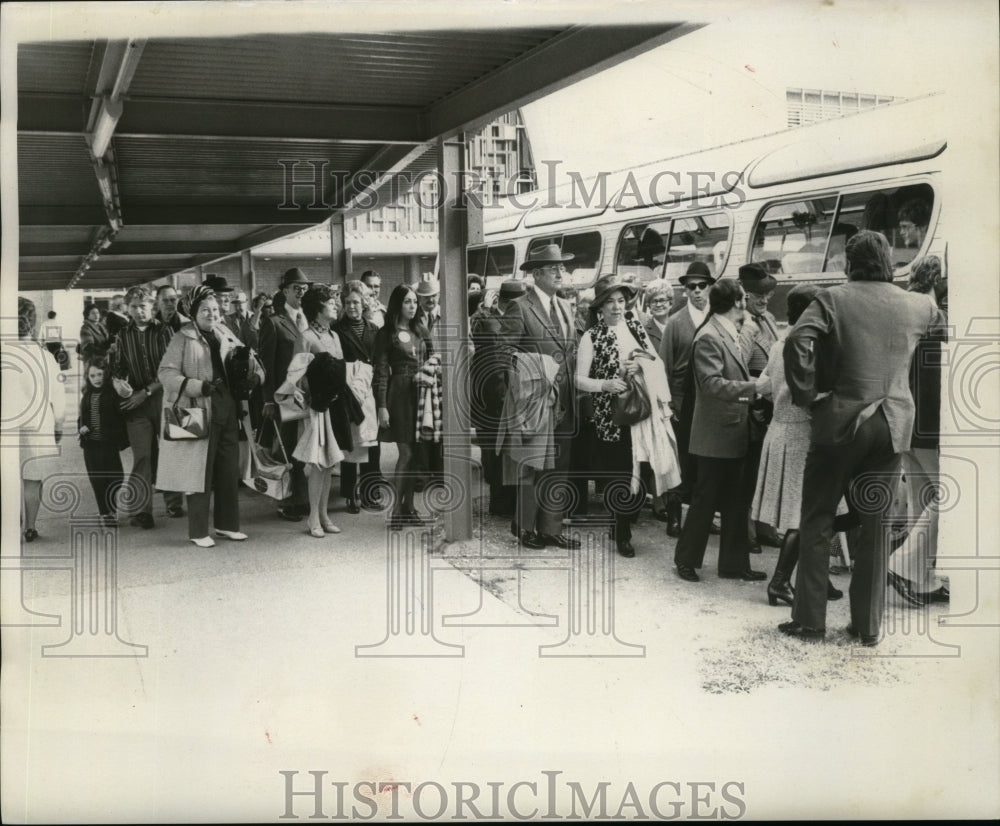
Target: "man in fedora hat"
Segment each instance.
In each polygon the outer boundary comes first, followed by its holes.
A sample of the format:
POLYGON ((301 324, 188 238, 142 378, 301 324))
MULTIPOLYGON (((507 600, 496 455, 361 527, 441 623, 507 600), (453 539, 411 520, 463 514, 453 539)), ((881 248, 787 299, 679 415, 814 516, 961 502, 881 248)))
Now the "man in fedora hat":
POLYGON ((220 316, 224 319, 230 310, 233 288, 229 286, 225 277, 210 273, 205 276, 202 283, 205 286, 213 290, 219 306, 220 316))
POLYGON ((683 415, 688 370, 696 331, 707 319, 709 287, 716 281, 707 265, 701 261, 693 261, 678 280, 687 293, 687 302, 683 308, 669 317, 662 333, 659 355, 664 364, 670 390, 673 419, 682 479, 681 485, 668 495, 666 510, 667 532, 670 537, 679 537, 681 530, 682 502, 689 502, 696 472, 695 463, 688 450, 690 435, 690 418, 683 415))
POLYGON ((523 546, 534 549, 548 547, 577 548, 580 541, 562 535, 563 508, 554 502, 560 479, 564 484, 569 468, 572 439, 576 431, 576 405, 574 381, 577 341, 573 316, 567 302, 557 297, 556 292, 562 285, 566 262, 573 259, 573 255, 562 253, 557 244, 549 244, 529 252, 519 269, 533 276, 533 286, 527 288, 524 296, 514 300, 508 312, 511 322, 511 344, 518 351, 549 356, 559 365, 554 381, 557 392, 556 420, 554 430, 554 466, 552 470, 539 470, 520 465, 519 473, 517 512, 511 528, 523 546))
MULTIPOLYGON (((263 414, 265 418, 273 418, 280 415, 274 397, 275 390, 284 383, 295 346, 309 325, 301 308, 301 299, 312 283, 299 268, 295 267, 285 271, 278 288, 284 299, 284 309, 263 321, 260 330, 260 354, 265 370, 263 414)), ((278 510, 279 517, 291 521, 300 521, 308 511, 306 485, 302 463, 292 459, 292 495, 278 510)), ((281 438, 289 454, 297 441, 297 422, 287 422, 280 425, 281 438)))
POLYGON ((439 303, 440 285, 438 280, 420 280, 416 287, 416 295, 418 303, 417 321, 425 326, 432 336, 440 319, 440 307, 439 303))
MULTIPOLYGON (((740 346, 751 377, 755 378, 763 372, 767 365, 771 349, 778 339, 777 321, 767 308, 778 282, 761 263, 749 263, 739 267, 738 278, 746 295, 746 311, 740 333, 740 346)), ((755 490, 763 443, 773 405, 767 398, 761 398, 752 406, 750 421, 750 445, 744 468, 743 496, 749 513, 755 490)), ((775 547, 781 545, 773 529, 762 527, 759 535, 754 521, 749 521, 749 540, 751 553, 761 553, 760 538, 775 547)))

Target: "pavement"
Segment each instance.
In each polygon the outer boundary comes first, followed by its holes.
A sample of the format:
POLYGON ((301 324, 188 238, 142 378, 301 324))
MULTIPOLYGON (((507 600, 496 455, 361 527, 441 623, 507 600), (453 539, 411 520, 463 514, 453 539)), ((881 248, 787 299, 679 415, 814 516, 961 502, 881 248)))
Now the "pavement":
MULTIPOLYGON (((444 544, 439 520, 392 533, 382 512, 348 515, 336 496, 329 514, 344 532, 318 540, 275 516, 275 502, 248 489, 241 490, 241 525, 251 539, 202 551, 186 541, 186 519, 168 519, 157 496, 154 530, 126 526, 96 533, 86 518, 96 512, 77 443, 67 435, 55 470, 83 489, 73 515, 42 509, 38 539, 17 555, 5 544, 2 733, 6 821, 270 820, 313 815, 314 797, 288 794, 314 788, 312 770, 329 782, 390 784, 375 796, 379 817, 390 816, 394 783, 542 781, 540 771, 554 770, 580 783, 610 781, 619 801, 626 782, 647 789, 662 781, 741 782, 744 807, 753 817, 849 816, 859 810, 856 789, 880 788, 887 805, 921 799, 923 816, 955 816, 955 802, 981 794, 993 754, 983 757, 953 687, 977 682, 993 656, 994 637, 953 638, 935 627, 945 608, 893 614, 891 632, 876 650, 855 648, 845 634, 848 599, 831 604, 828 640, 815 645, 783 638, 774 629, 789 610, 767 606, 763 584, 716 579, 717 536, 711 539, 701 583, 681 582, 672 565, 673 541, 646 510, 635 530, 636 558, 624 560, 607 547, 600 525, 569 525, 585 542, 581 551, 520 552, 504 519, 477 512, 473 541, 444 544), (923 794, 936 768, 919 764, 900 776, 897 754, 918 754, 931 742, 938 761, 968 769, 938 798, 923 794), (914 727, 913 708, 935 708, 914 727)), ((771 573, 777 552, 768 548, 752 565, 771 573)), ((689 817, 699 808, 686 790, 679 811, 689 817)), ((555 806, 562 812, 576 805, 562 786, 555 806)), ((335 787, 326 785, 325 816, 336 810, 335 787)), ((408 794, 395 802, 412 818, 414 802, 408 794)), ((386 446, 382 469, 390 471, 395 454, 386 446)))

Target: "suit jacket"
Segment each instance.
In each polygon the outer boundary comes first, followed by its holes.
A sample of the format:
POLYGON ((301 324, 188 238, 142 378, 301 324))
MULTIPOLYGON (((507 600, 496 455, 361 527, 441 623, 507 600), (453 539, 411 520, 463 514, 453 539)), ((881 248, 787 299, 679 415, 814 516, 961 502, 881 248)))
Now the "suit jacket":
POLYGON ((671 395, 671 406, 676 415, 680 415, 684 403, 685 391, 685 382, 695 334, 695 326, 687 310, 669 316, 658 351, 665 368, 671 395))
POLYGON ((647 316, 643 323, 647 334, 650 340, 653 351, 658 353, 661 345, 662 335, 660 328, 655 321, 652 316, 647 316))
POLYGON ((257 331, 253 330, 250 324, 250 316, 239 316, 235 313, 225 316, 223 320, 228 329, 235 334, 240 341, 247 346, 255 350, 259 349, 259 337, 257 331))
POLYGON ((720 458, 740 458, 746 455, 749 442, 749 406, 755 396, 755 383, 751 381, 738 342, 733 340, 717 318, 711 317, 695 337, 691 356, 695 390, 694 409, 689 447, 689 452, 700 456, 720 458))
POLYGON ((573 316, 568 301, 556 297, 557 312, 561 315, 563 332, 559 330, 550 320, 548 308, 542 305, 534 289, 530 289, 526 294, 513 301, 506 312, 505 317, 510 323, 510 344, 520 352, 548 355, 555 360, 559 368, 554 381, 558 396, 556 432, 573 433, 576 427, 576 405, 575 380, 577 340, 573 316))
POLYGON ((260 355, 265 371, 265 377, 263 388, 265 403, 274 401, 274 393, 284 382, 296 343, 301 337, 301 332, 285 312, 276 313, 261 324, 260 337, 260 355))
POLYGON ((937 317, 937 309, 929 296, 906 292, 890 282, 850 281, 822 291, 807 308, 786 338, 783 353, 786 377, 794 404, 811 410, 811 442, 820 446, 851 443, 859 426, 881 406, 888 423, 895 453, 909 448, 914 416, 914 404, 908 381, 912 355, 920 338, 928 332, 937 317))

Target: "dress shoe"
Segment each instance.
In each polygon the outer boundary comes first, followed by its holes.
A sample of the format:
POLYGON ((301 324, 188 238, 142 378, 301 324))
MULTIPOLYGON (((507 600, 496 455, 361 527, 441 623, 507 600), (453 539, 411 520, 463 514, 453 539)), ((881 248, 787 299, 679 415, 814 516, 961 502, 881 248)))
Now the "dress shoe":
POLYGON ((934 602, 946 603, 950 603, 950 592, 948 586, 941 586, 940 588, 923 595, 929 602, 936 603, 934 602))
POLYGON ((778 629, 783 633, 790 636, 805 640, 822 640, 825 636, 825 629, 816 629, 805 626, 795 621, 789 621, 779 625, 778 629))
POLYGON ((669 517, 665 510, 661 510, 653 509, 653 516, 657 521, 662 522, 669 522, 669 517))
POLYGON ((39 535, 36 529, 30 528, 25 530, 23 535, 26 543, 29 543, 35 541, 39 535))
POLYGON ((323 531, 328 534, 337 534, 341 533, 341 529, 330 521, 321 520, 321 526, 323 531))
POLYGON ((843 591, 837 588, 833 585, 832 581, 828 579, 827 596, 828 601, 835 601, 840 600, 843 596, 843 591))
POLYGON ((152 514, 148 513, 141 513, 134 517, 133 518, 132 523, 146 530, 152 529, 155 525, 152 514))
POLYGON ((635 551, 630 541, 626 540, 624 541, 617 542, 617 550, 620 555, 627 558, 635 558, 635 551))
POLYGON ((754 554, 762 554, 762 548, 760 543, 756 540, 749 540, 748 547, 749 553, 754 554))
POLYGON ((722 579, 738 579, 744 581, 762 581, 768 578, 766 573, 749 569, 737 572, 719 572, 718 576, 722 579))
POLYGON ((545 543, 545 546, 554 547, 558 547, 564 549, 576 549, 580 547, 580 540, 567 537, 561 534, 557 535, 537 533, 538 539, 545 543))
POLYGON ((668 536, 675 538, 680 536, 681 530, 681 524, 680 519, 674 516, 670 516, 667 520, 666 532, 668 536))
POLYGON ((185 512, 182 506, 178 506, 167 507, 167 513, 168 517, 173 518, 179 518, 185 516, 185 512))
POLYGON ((888 581, 906 603, 913 607, 923 607, 927 602, 923 595, 916 592, 911 581, 889 570, 887 577, 888 581))
POLYGON ((697 582, 701 580, 697 572, 689 566, 683 565, 677 565, 677 573, 683 580, 691 582, 697 582))
POLYGON ((534 531, 521 531, 518 538, 520 545, 529 549, 540 550, 546 547, 545 541, 534 531))
POLYGON ((767 587, 767 593, 769 605, 773 606, 777 606, 778 602, 782 602, 791 607, 794 600, 794 590, 789 582, 786 580, 776 583, 773 578, 767 587))
POLYGON ((349 514, 360 514, 360 508, 357 501, 353 499, 347 499, 346 509, 349 514))
POLYGON ((849 625, 846 630, 849 636, 857 640, 860 645, 867 647, 873 647, 878 645, 879 641, 879 637, 875 635, 860 634, 854 627, 853 625, 849 625))
POLYGON ((216 543, 209 535, 205 537, 197 538, 190 538, 190 541, 197 546, 201 548, 207 548, 214 547, 216 543))
POLYGON ((292 522, 300 522, 304 517, 290 506, 286 507, 278 507, 277 514, 281 519, 292 522))
POLYGON ((312 528, 308 528, 307 531, 308 534, 315 538, 325 538, 326 534, 322 527, 316 527, 312 528))
POLYGON ((757 539, 760 545, 778 548, 781 548, 781 539, 774 530, 762 530, 758 529, 757 534, 757 539))
POLYGON ((231 531, 219 529, 215 529, 215 535, 226 538, 233 541, 244 541, 248 539, 248 535, 242 532, 236 531, 231 531))

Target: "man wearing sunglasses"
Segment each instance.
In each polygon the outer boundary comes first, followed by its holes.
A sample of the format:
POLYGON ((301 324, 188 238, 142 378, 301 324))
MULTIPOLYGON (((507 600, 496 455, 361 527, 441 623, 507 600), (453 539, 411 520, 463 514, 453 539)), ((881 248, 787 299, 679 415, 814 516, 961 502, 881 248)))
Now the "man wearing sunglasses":
POLYGON ((716 282, 705 262, 693 261, 678 280, 684 286, 687 300, 684 306, 668 318, 662 336, 659 353, 666 370, 671 396, 671 405, 682 478, 681 485, 672 491, 668 499, 666 511, 668 536, 679 537, 681 529, 681 503, 690 503, 690 494, 694 481, 694 463, 689 454, 690 421, 681 416, 685 393, 685 380, 691 355, 695 333, 707 317, 709 288, 716 282))

